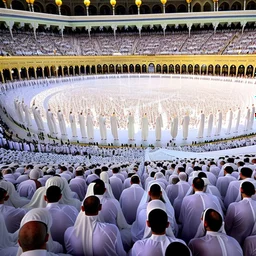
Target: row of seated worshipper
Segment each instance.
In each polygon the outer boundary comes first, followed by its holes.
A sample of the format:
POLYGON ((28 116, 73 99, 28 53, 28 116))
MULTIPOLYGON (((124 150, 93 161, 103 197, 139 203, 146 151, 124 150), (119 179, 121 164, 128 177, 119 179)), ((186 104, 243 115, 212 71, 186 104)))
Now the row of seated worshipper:
POLYGON ((36 210, 47 211, 51 217, 49 228, 50 235, 47 244, 47 251, 55 253, 68 253, 72 255, 164 255, 166 249, 170 243, 176 242, 190 248, 189 255, 207 255, 222 255, 250 255, 255 248, 256 240, 254 225, 255 221, 256 203, 253 198, 255 193, 255 182, 254 175, 256 159, 252 157, 237 158, 228 157, 201 161, 201 159, 177 159, 173 161, 157 162, 142 162, 140 166, 134 165, 130 168, 123 164, 121 169, 117 164, 108 166, 77 166, 75 174, 61 165, 59 175, 52 170, 44 176, 45 184, 37 189, 30 200, 19 195, 12 183, 3 179, 0 182, 0 212, 4 219, 5 227, 12 242, 1 245, 1 255, 12 255, 11 250, 18 250, 16 245, 23 219, 29 214, 36 210), (84 199, 78 199, 78 193, 70 189, 78 186, 71 186, 74 180, 86 188, 84 199), (154 219, 160 220, 168 219, 163 223, 158 222, 155 226, 150 218, 150 208, 161 210, 154 219), (121 183, 122 188, 120 196, 117 192, 121 183), (92 200, 95 207, 88 207, 92 200), (144 173, 139 167, 144 166, 144 173), (226 189, 224 192, 219 188, 226 189), (161 229, 162 225, 166 228, 161 229))

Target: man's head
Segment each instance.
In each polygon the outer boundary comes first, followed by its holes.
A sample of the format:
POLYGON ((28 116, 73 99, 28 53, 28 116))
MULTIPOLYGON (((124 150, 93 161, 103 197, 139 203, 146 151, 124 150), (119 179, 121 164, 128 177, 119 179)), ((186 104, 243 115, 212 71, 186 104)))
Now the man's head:
POLYGON ((196 177, 193 179, 193 183, 192 185, 195 191, 203 191, 204 187, 204 182, 202 178, 196 177))
POLYGON ((106 190, 104 181, 101 180, 101 179, 97 179, 93 181, 95 184, 93 190, 94 195, 102 195, 104 194, 106 190))
POLYGON ((255 194, 255 189, 254 185, 250 182, 248 181, 244 181, 246 182, 242 182, 240 190, 242 194, 243 199, 245 197, 250 197, 255 194))
POLYGON ((134 174, 131 178, 131 179, 130 183, 133 184, 139 184, 140 182, 139 176, 135 175, 134 174))
POLYGON ((167 247, 165 252, 165 256, 181 256, 179 255, 186 256, 190 256, 190 251, 188 247, 184 244, 180 242, 174 242, 170 243, 167 247))
POLYGON ((156 199, 160 199, 162 197, 162 193, 160 185, 156 184, 153 184, 153 186, 152 184, 148 193, 151 199, 152 200, 156 199))
POLYGON ((101 210, 101 206, 99 198, 96 196, 90 196, 85 199, 81 208, 84 213, 89 216, 94 216, 99 214, 97 213, 101 210))
POLYGON ((67 169, 65 166, 64 166, 60 166, 60 171, 61 173, 68 170, 67 169))
POLYGON ((47 189, 46 194, 44 197, 45 201, 47 201, 49 203, 53 203, 58 202, 61 198, 62 197, 61 190, 58 186, 51 186, 47 189))
POLYGON ((46 244, 48 240, 49 236, 47 232, 47 227, 45 223, 38 221, 30 221, 23 225, 19 231, 18 242, 23 252, 41 249, 45 249, 46 251, 46 244))
POLYGON ((253 172, 251 168, 247 167, 242 167, 240 173, 240 178, 243 179, 247 178, 251 178, 252 174, 252 172, 253 172))
POLYGON ((213 209, 208 209, 202 214, 204 215, 203 220, 204 218, 204 226, 207 231, 211 231, 218 232, 220 229, 222 225, 223 219, 222 221, 222 216, 216 211, 213 209))
POLYGON ((224 175, 229 174, 231 174, 234 170, 232 166, 226 166, 224 169, 224 175))
POLYGON ((101 169, 100 168, 96 168, 94 171, 95 174, 100 177, 101 169))
POLYGON ((152 232, 152 234, 158 235, 162 235, 165 234, 165 231, 168 226, 169 226, 168 217, 165 211, 164 211, 160 209, 154 209, 149 213, 147 223, 148 227, 150 227, 152 232))

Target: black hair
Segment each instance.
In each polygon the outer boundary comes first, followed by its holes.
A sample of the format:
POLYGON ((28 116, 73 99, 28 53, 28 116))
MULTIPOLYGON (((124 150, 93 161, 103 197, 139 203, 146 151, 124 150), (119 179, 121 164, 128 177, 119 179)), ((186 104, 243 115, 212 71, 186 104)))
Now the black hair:
POLYGON ((60 198, 61 194, 61 189, 57 186, 49 186, 51 187, 47 188, 46 193, 46 195, 48 202, 58 202, 60 198))
POLYGON ((150 225, 152 232, 156 233, 157 234, 161 234, 165 232, 167 225, 168 221, 168 217, 166 212, 160 209, 155 209, 151 211, 148 216, 148 221, 150 225))

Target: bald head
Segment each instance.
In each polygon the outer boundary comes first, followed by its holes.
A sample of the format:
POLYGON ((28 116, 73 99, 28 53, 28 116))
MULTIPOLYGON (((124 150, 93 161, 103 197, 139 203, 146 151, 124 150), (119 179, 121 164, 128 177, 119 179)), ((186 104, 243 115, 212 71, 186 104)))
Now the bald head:
POLYGON ((47 226, 43 222, 35 221, 30 221, 23 225, 20 230, 19 233, 18 241, 21 248, 22 248, 23 252, 34 250, 42 249, 46 249, 46 244, 48 240, 47 226))

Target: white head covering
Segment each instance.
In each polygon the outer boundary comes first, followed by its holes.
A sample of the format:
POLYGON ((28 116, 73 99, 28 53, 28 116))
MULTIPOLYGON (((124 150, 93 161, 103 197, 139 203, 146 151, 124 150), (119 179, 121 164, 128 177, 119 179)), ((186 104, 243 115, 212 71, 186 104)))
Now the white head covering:
POLYGON ((0 188, 1 188, 7 191, 7 196, 8 194, 9 198, 5 203, 6 204, 14 207, 17 208, 23 207, 25 205, 29 202, 29 199, 22 197, 21 198, 15 189, 14 185, 10 182, 2 180, 0 182, 0 188))
MULTIPOLYGON (((93 254, 93 242, 92 240, 93 236, 92 236, 95 226, 97 222, 98 215, 92 216, 88 216, 81 210, 79 213, 79 214, 74 225, 74 231, 77 238, 78 236, 81 240, 83 244, 83 249, 84 255, 92 256, 93 254)), ((95 183, 94 182, 92 187, 93 187, 95 183)))
POLYGON ((105 185, 106 191, 105 193, 107 197, 115 198, 112 191, 112 188, 109 181, 109 176, 107 172, 101 172, 100 175, 100 179, 104 181, 105 185))
MULTIPOLYGON (((201 220, 201 221, 198 227, 197 232, 195 236, 195 238, 199 238, 204 236, 206 231, 205 230, 204 225, 206 212, 209 210, 214 210, 210 208, 205 209, 202 213, 201 220)), ((218 232, 226 234, 225 228, 224 227, 225 225, 224 220, 222 224, 222 225, 218 232)), ((221 216, 221 213, 220 214, 221 216)))
MULTIPOLYGON (((27 223, 31 221, 36 221, 43 222, 47 227, 47 231, 49 235, 49 238, 47 244, 47 249, 48 251, 58 253, 56 252, 61 252, 62 247, 59 243, 52 240, 51 234, 50 230, 52 225, 52 218, 50 213, 46 209, 42 208, 37 208, 31 210, 25 215, 21 221, 20 226, 20 228, 27 223)), ((22 251, 21 247, 19 247, 19 249, 17 253, 17 256, 21 255, 22 251)))
POLYGON ((184 172, 180 172, 179 175, 179 179, 182 181, 186 181, 187 177, 187 174, 184 172))
POLYGON ((29 178, 31 179, 38 180, 36 179, 40 178, 40 171, 37 169, 32 169, 29 174, 29 178))

